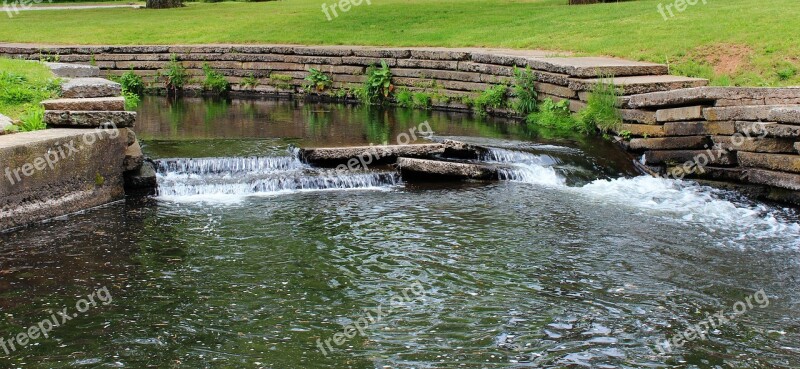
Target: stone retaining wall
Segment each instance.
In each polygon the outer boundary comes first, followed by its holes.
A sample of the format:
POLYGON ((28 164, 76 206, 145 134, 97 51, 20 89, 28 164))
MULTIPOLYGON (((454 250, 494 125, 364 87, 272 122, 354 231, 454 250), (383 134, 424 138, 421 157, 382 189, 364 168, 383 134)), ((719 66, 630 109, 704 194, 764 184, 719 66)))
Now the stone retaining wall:
MULTIPOLYGON (((625 124, 618 133, 621 142, 655 173, 672 177, 699 177, 766 186, 762 192, 767 197, 800 204, 800 157, 798 153, 800 126, 795 107, 800 104, 800 88, 706 88, 707 80, 669 75, 665 65, 599 57, 567 57, 548 52, 492 49, 390 48, 341 46, 319 47, 283 45, 133 46, 43 47, 32 45, 0 45, 0 55, 29 59, 39 59, 41 55, 59 55, 60 61, 70 63, 95 63, 107 75, 120 75, 131 69, 153 85, 163 86, 155 80, 174 54, 197 80, 186 88, 199 92, 203 65, 207 63, 227 76, 235 93, 252 94, 289 95, 301 92, 309 68, 316 68, 332 76, 334 90, 359 87, 365 79, 366 68, 383 60, 391 67, 394 85, 434 94, 433 108, 469 111, 461 98, 465 96, 473 97, 495 84, 508 83, 512 78, 514 66, 531 67, 536 75, 539 98, 569 99, 571 111, 582 110, 592 87, 601 76, 612 75, 623 96, 619 104, 625 124), (250 88, 243 86, 244 79, 253 76, 260 85, 250 88)), ((514 115, 512 111, 502 110, 494 113, 514 115)))

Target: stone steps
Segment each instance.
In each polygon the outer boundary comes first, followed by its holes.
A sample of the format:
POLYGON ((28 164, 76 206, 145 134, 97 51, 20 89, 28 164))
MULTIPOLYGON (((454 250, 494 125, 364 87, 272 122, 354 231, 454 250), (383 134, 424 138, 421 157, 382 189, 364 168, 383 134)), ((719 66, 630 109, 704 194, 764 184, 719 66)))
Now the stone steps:
MULTIPOLYGON (((623 95, 634 95, 662 91, 666 91, 704 86, 708 84, 708 80, 705 79, 670 75, 641 75, 637 76, 615 77, 611 80, 623 95)), ((604 80, 596 78, 584 79, 575 79, 573 78, 569 80, 569 88, 576 91, 591 91, 594 86, 604 80)))
POLYGON ((121 84, 101 78, 75 78, 66 81, 62 86, 62 92, 61 96, 64 98, 89 98, 112 97, 116 97, 121 96, 121 84))
POLYGON ((739 87, 700 87, 687 89, 657 92, 631 96, 628 105, 632 108, 656 108, 704 104, 718 106, 764 105, 785 105, 800 104, 800 88, 761 88, 739 87))
POLYGON ((46 100, 41 103, 45 110, 83 111, 125 111, 125 99, 122 97, 100 97, 98 98, 76 98, 56 99, 46 100))
POLYGON ((120 111, 72 111, 52 110, 45 112, 44 121, 48 126, 59 127, 80 127, 84 128, 91 127, 102 127, 113 126, 116 128, 134 127, 136 116, 136 112, 120 111))
POLYGON ((88 65, 61 63, 54 63, 48 62, 43 64, 48 66, 55 75, 59 77, 71 78, 94 77, 99 77, 100 73, 99 67, 88 65))

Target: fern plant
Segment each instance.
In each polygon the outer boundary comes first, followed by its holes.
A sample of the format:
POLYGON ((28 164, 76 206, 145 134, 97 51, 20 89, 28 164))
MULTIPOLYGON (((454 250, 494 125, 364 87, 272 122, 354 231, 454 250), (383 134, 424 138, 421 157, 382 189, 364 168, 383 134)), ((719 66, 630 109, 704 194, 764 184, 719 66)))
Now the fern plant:
POLYGON ((167 65, 166 72, 163 74, 166 78, 165 86, 169 95, 178 95, 183 89, 189 78, 186 68, 178 61, 177 55, 171 54, 170 61, 167 65))
POLYGON ((205 79, 202 85, 204 90, 209 91, 216 95, 223 95, 227 94, 230 89, 230 84, 227 80, 223 74, 213 69, 208 63, 204 63, 202 68, 205 75, 205 79))

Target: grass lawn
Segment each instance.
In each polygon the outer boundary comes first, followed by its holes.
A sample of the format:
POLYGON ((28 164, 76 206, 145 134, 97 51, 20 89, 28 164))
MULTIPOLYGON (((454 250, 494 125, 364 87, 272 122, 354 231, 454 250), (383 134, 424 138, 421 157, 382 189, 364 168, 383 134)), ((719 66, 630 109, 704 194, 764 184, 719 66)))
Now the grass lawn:
POLYGON ((607 55, 671 64, 672 73, 710 78, 717 85, 800 85, 800 4, 795 0, 708 0, 708 4, 698 3, 666 21, 656 7, 661 3, 672 4, 666 0, 645 0, 582 6, 566 6, 566 0, 373 0, 354 7, 329 21, 322 10, 322 4, 332 5, 334 0, 281 0, 261 3, 226 2, 222 3, 188 3, 186 8, 165 10, 131 9, 102 9, 67 11, 39 11, 23 13, 13 18, 0 17, 0 40, 7 42, 78 44, 188 44, 211 43, 278 43, 457 47, 472 46, 540 49, 570 51, 590 55, 607 55))
POLYGON ((14 119, 24 118, 25 113, 37 109, 41 101, 57 96, 58 86, 55 78, 50 69, 40 63, 0 58, 0 113, 14 119))

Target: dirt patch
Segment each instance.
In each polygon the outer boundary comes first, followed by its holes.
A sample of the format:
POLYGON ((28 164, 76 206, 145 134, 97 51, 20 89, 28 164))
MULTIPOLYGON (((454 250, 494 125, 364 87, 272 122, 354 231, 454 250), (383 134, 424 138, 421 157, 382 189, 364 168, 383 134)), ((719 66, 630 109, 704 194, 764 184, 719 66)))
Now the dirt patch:
POLYGON ((689 56, 690 58, 698 61, 702 60, 713 67, 715 73, 719 75, 730 75, 734 74, 741 68, 748 65, 750 58, 754 52, 748 45, 730 44, 715 44, 713 45, 701 46, 692 51, 689 56))

